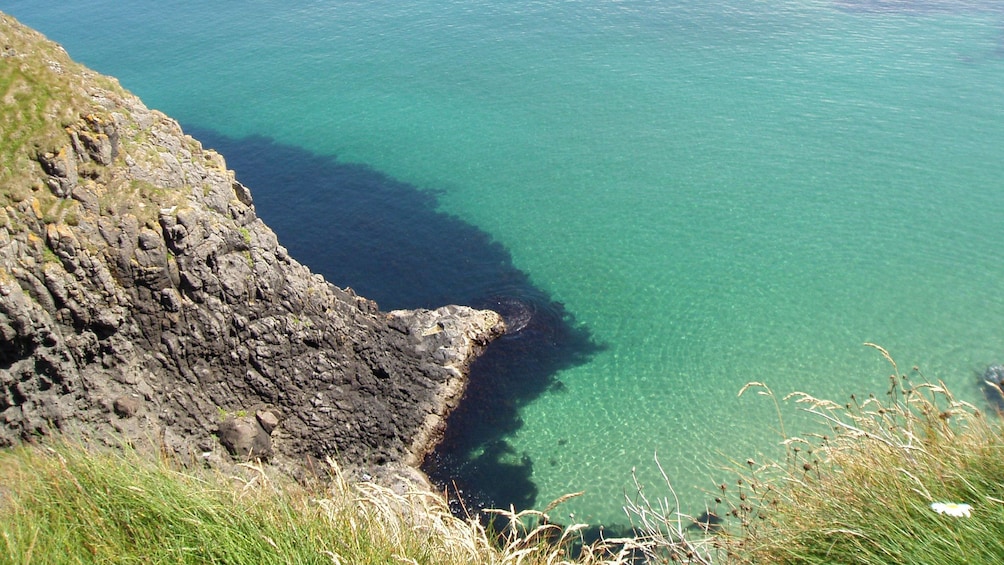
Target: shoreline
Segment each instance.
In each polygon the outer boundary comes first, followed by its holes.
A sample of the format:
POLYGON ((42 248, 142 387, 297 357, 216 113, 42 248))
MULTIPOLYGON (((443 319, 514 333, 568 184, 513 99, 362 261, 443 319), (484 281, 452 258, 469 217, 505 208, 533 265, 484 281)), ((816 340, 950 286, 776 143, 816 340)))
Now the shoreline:
POLYGON ((23 83, 4 134, 16 143, 4 159, 8 169, 0 230, 0 328, 13 347, 5 348, 3 379, 18 382, 17 393, 0 398, 0 446, 67 432, 108 445, 156 438, 157 447, 186 461, 223 466, 258 458, 295 470, 330 455, 343 465, 375 468, 397 462, 417 469, 423 457, 441 439, 446 419, 464 393, 470 364, 489 342, 505 333, 499 314, 456 305, 427 310, 381 312, 376 303, 334 285, 295 260, 256 212, 251 192, 229 170, 223 157, 183 132, 178 122, 148 107, 114 80, 74 62, 61 47, 0 13, 0 36, 5 40, 3 79, 23 83))

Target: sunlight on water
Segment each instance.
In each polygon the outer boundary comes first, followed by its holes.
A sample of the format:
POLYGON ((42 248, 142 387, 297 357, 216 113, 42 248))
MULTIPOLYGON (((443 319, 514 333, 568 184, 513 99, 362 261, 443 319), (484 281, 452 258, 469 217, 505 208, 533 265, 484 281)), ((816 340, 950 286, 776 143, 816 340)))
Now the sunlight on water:
MULTIPOLYGON (((736 394, 747 381, 764 381, 781 395, 797 390, 842 400, 852 393, 884 393, 890 368, 864 341, 884 345, 905 369, 917 365, 930 378, 943 379, 969 400, 979 400, 976 375, 1004 355, 1004 302, 1001 298, 1004 150, 1004 15, 989 3, 946 4, 858 2, 728 2, 657 1, 483 2, 309 2, 296 9, 274 1, 231 7, 188 2, 124 12, 111 3, 71 2, 41 11, 15 1, 6 10, 61 42, 75 58, 118 77, 150 104, 191 125, 236 138, 254 134, 372 168, 421 189, 435 191, 440 208, 482 229, 508 249, 516 267, 566 308, 604 350, 554 376, 563 384, 520 407, 523 426, 508 438, 514 460, 531 460, 539 507, 569 491, 588 491, 564 510, 590 522, 624 522, 619 508, 634 468, 645 485, 661 482, 652 459, 656 453, 678 488, 685 509, 697 513, 729 462, 776 449, 779 423, 769 398, 736 394), (85 22, 117 18, 123 33, 110 38, 85 22)), ((791 405, 784 407, 788 431, 807 426, 791 405)))

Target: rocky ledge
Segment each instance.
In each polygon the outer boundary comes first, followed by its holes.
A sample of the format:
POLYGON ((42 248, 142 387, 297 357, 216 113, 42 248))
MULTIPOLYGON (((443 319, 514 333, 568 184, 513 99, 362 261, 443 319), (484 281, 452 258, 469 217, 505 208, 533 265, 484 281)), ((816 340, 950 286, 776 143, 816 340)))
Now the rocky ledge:
POLYGON ((498 314, 454 305, 433 310, 381 312, 374 302, 332 285, 289 256, 272 231, 256 216, 250 191, 236 180, 221 156, 183 133, 177 122, 145 106, 114 81, 73 63, 60 47, 0 13, 0 83, 3 87, 0 216, 0 446, 36 440, 58 432, 109 442, 152 443, 184 460, 223 463, 255 457, 297 467, 330 455, 351 466, 416 465, 439 438, 446 418, 464 390, 469 362, 504 329, 498 314))

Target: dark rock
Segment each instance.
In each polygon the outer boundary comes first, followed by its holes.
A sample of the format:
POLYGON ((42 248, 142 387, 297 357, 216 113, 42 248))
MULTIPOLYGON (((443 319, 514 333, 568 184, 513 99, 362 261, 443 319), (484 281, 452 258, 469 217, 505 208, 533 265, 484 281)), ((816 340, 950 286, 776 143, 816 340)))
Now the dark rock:
POLYGON ((46 183, 55 195, 62 198, 70 196, 76 187, 78 180, 77 155, 70 144, 53 151, 49 151, 38 153, 37 158, 43 169, 49 176, 46 183))
POLYGON ((147 107, 115 83, 75 64, 58 48, 0 13, 0 34, 39 64, 24 63, 29 84, 53 82, 48 61, 59 62, 61 82, 70 78, 83 95, 53 102, 70 121, 54 130, 64 138, 25 143, 21 162, 33 161, 34 186, 50 186, 57 197, 73 196, 74 222, 42 221, 53 196, 41 193, 4 209, 7 219, 0 237, 0 446, 59 430, 74 430, 82 435, 141 441, 159 437, 158 448, 200 458, 206 437, 218 430, 220 441, 234 457, 261 457, 290 464, 336 455, 344 465, 417 464, 440 437, 445 419, 465 390, 468 364, 504 327, 496 313, 455 306, 419 311, 381 312, 374 302, 332 285, 289 256, 272 231, 255 214, 251 194, 226 167, 222 157, 185 135, 175 121, 147 107), (219 411, 268 406, 254 417, 234 418, 219 424, 219 411), (270 435, 281 418, 281 440, 272 445, 270 435))
POLYGON ((708 533, 716 533, 721 531, 724 526, 724 521, 717 513, 707 510, 702 512, 699 516, 695 518, 688 528, 695 529, 708 533))
POLYGON ((253 201, 251 193, 249 189, 239 182, 234 181, 232 185, 236 198, 243 204, 249 207, 253 206, 253 201))
POLYGON ((77 133, 85 146, 88 156, 95 161, 103 165, 111 165, 118 153, 118 146, 119 136, 115 121, 98 113, 92 113, 83 117, 88 127, 79 129, 77 133))
POLYGON ((999 411, 1004 411, 1004 365, 996 364, 989 366, 984 372, 982 376, 983 391, 989 403, 999 411))
POLYGON ((152 250, 161 246, 163 242, 163 239, 160 234, 152 230, 143 228, 138 235, 138 244, 140 249, 145 250, 152 250))
POLYGON ((130 418, 136 415, 141 406, 141 401, 137 398, 130 396, 119 396, 113 402, 113 410, 115 414, 123 418, 130 418))
POLYGON ((268 459, 272 454, 271 439, 269 433, 258 424, 256 419, 245 416, 240 416, 226 419, 220 424, 218 433, 220 442, 227 450, 230 455, 240 460, 259 459, 268 459))

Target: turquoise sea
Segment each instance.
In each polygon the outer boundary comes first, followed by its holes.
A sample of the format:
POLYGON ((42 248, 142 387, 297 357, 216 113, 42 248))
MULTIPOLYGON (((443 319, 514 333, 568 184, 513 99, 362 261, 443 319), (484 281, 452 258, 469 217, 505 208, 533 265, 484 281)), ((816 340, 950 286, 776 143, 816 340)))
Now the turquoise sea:
MULTIPOLYGON (((796 390, 836 400, 886 390, 891 367, 864 341, 883 345, 904 370, 943 380, 962 397, 984 407, 978 375, 1004 358, 1004 11, 998 1, 878 0, 367 0, 226 2, 73 0, 50 2, 0 0, 0 8, 62 44, 75 59, 121 80, 122 84, 224 154, 255 196, 259 212, 297 257, 336 283, 377 299, 384 309, 464 302, 499 306, 526 327, 497 343, 475 370, 472 392, 427 470, 446 485, 456 484, 475 504, 543 506, 561 494, 586 491, 559 511, 591 523, 624 524, 622 501, 632 488, 632 468, 651 492, 668 494, 653 458, 655 454, 672 481, 684 512, 699 513, 730 461, 778 455, 778 421, 769 398, 736 394, 747 381, 765 382, 781 396, 796 390)), ((792 404, 782 406, 790 434, 818 432, 792 404)))

